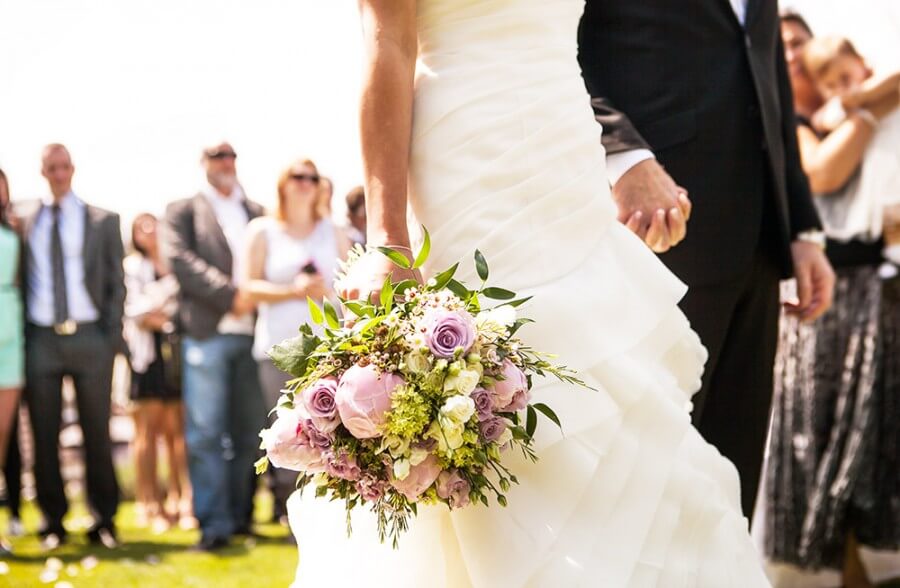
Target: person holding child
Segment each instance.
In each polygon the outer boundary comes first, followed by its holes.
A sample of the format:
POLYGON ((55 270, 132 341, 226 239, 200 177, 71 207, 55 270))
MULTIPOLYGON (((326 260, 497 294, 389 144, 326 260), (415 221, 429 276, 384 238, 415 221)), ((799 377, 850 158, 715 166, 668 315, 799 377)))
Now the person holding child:
MULTIPOLYGON (((830 571, 842 574, 841 585, 853 588, 872 586, 859 557, 859 544, 878 549, 896 549, 900 544, 900 440, 896 424, 900 419, 900 285, 895 267, 885 265, 884 245, 897 231, 891 214, 883 214, 887 194, 873 190, 872 174, 882 178, 892 170, 877 170, 878 163, 870 161, 881 124, 893 117, 900 99, 900 75, 874 75, 849 41, 835 38, 814 39, 806 22, 796 13, 782 14, 782 31, 798 117, 798 136, 802 158, 828 238, 826 252, 837 274, 833 307, 814 323, 803 323, 783 312, 775 368, 775 387, 768 459, 761 491, 765 554, 775 565, 771 574, 774 586, 811 585, 830 571)), ((792 284, 783 285, 783 298, 790 299, 792 284)))

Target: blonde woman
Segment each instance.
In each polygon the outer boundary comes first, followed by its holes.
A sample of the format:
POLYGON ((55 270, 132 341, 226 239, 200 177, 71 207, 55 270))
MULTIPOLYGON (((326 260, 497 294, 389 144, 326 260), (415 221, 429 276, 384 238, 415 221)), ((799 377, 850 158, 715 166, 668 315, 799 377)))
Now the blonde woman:
MULTIPOLYGON (((309 320, 306 296, 318 300, 333 294, 332 284, 338 259, 350 248, 347 240, 332 223, 321 205, 321 176, 311 160, 299 160, 284 170, 277 181, 278 200, 274 215, 253 219, 248 228, 245 287, 251 298, 258 306, 253 355, 259 364, 260 380, 267 406, 274 407, 287 376, 275 368, 265 353, 271 346, 296 335, 298 327, 309 320)), ((275 515, 279 520, 286 515, 285 502, 294 488, 295 473, 279 470, 274 477, 275 515)))

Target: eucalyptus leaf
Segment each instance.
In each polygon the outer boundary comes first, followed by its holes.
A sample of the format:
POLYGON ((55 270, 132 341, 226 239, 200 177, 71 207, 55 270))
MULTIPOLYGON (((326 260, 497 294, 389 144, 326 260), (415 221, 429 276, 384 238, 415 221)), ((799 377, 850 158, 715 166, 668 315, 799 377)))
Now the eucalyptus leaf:
POLYGON ((483 282, 488 279, 489 273, 488 265, 485 258, 481 252, 477 248, 474 255, 476 270, 479 277, 483 282))
POLYGON ((427 260, 430 253, 431 245, 430 235, 427 229, 423 225, 422 229, 424 234, 423 244, 413 264, 412 268, 420 268, 427 260))
POLYGON ((309 312, 311 318, 315 324, 320 325, 324 322, 324 318, 321 310, 315 301, 311 297, 307 296, 307 300, 309 312))
POLYGON ((338 317, 337 312, 334 306, 326 299, 323 302, 324 309, 325 319, 329 327, 336 330, 340 329, 340 321, 338 317))
POLYGON ((533 406, 529 405, 527 409, 526 428, 526 433, 529 437, 533 437, 536 430, 537 422, 537 417, 536 412, 533 406))
POLYGON ((458 262, 448 269, 434 277, 436 283, 433 287, 434 290, 440 290, 447 286, 447 285, 453 277, 459 265, 458 262))
POLYGON ((554 411, 547 405, 543 403, 536 403, 532 405, 536 410, 541 412, 545 416, 552 421, 561 429, 561 423, 558 417, 554 411))
POLYGON ((390 313, 393 304, 394 288, 392 284, 390 275, 386 277, 386 278, 381 290, 380 297, 380 301, 385 313, 390 313))
POLYGON ((389 247, 380 246, 376 249, 388 258, 396 265, 404 269, 410 269, 411 265, 409 259, 401 252, 389 247))
POLYGON ((500 300, 509 300, 515 297, 516 293, 502 288, 492 287, 488 287, 481 291, 481 294, 489 298, 500 300))
POLYGON ((447 288, 458 297, 464 301, 467 301, 471 293, 462 283, 452 278, 447 284, 447 288))

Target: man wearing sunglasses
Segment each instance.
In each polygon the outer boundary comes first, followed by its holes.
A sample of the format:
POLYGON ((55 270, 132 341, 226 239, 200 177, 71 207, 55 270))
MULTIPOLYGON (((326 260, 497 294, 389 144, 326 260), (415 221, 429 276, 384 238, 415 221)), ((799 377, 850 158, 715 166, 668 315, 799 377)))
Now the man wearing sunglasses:
POLYGON ((258 432, 265 422, 265 410, 258 379, 257 366, 251 355, 254 326, 254 305, 236 281, 241 274, 244 239, 248 222, 264 213, 261 206, 247 199, 237 179, 235 150, 228 142, 207 147, 201 156, 207 182, 195 196, 169 204, 164 239, 168 257, 181 288, 179 319, 184 338, 183 345, 185 429, 195 513, 203 533, 197 549, 210 551, 226 546, 231 535, 249 532, 246 513, 253 488, 250 475, 257 452, 258 432))

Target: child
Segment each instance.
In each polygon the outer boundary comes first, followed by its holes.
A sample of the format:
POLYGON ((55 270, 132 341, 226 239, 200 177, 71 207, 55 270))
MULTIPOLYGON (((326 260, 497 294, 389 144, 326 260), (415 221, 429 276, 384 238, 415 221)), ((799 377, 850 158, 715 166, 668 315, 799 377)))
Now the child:
POLYGON ((862 238, 873 241, 883 237, 886 245, 885 255, 894 262, 900 261, 900 147, 900 114, 896 109, 900 96, 900 71, 876 77, 849 40, 841 37, 832 36, 810 39, 804 51, 804 67, 827 103, 814 118, 813 124, 826 131, 834 130, 850 110, 863 114, 877 130, 866 151, 855 186, 851 187, 853 195, 834 220, 840 219, 836 237, 842 239, 862 238))

